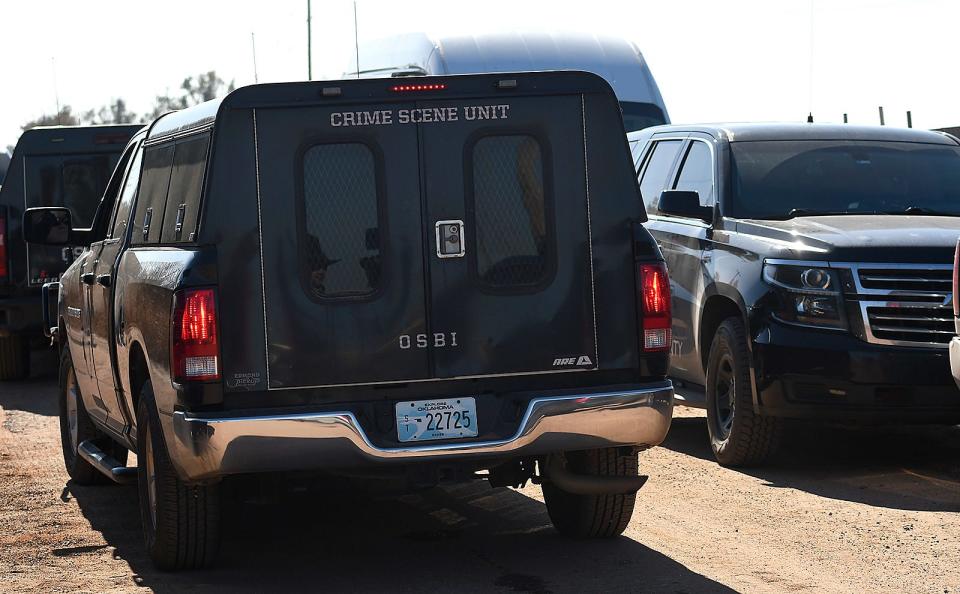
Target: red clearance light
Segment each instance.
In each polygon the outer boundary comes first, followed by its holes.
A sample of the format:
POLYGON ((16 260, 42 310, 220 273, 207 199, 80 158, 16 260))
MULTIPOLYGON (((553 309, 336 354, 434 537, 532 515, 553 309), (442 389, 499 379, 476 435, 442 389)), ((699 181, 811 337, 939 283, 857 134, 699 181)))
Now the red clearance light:
POLYGON ((0 214, 0 280, 6 280, 8 276, 8 269, 7 238, 7 233, 6 214, 0 214))
POLYGON ((217 319, 215 295, 213 289, 196 289, 176 293, 174 299, 174 313, 171 332, 171 366, 176 382, 193 381, 208 381, 220 379, 220 356, 217 332, 217 319))
POLYGON ((443 83, 434 83, 432 84, 411 84, 395 85, 389 88, 392 92, 410 92, 427 91, 444 90, 448 87, 443 83))
POLYGON ((648 352, 661 351, 669 351, 671 344, 672 333, 671 296, 668 273, 665 264, 640 264, 638 272, 638 298, 641 304, 641 321, 643 350, 648 352))

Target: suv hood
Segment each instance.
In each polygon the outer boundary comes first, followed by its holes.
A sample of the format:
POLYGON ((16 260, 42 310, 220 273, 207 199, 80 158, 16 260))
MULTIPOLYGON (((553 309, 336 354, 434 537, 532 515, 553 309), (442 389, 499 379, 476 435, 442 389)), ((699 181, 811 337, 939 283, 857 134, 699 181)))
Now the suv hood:
POLYGON ((738 220, 737 232, 771 240, 778 244, 789 243, 787 250, 817 259, 884 262, 889 261, 950 262, 960 233, 960 217, 904 215, 837 215, 801 217, 783 221, 773 220, 738 220))

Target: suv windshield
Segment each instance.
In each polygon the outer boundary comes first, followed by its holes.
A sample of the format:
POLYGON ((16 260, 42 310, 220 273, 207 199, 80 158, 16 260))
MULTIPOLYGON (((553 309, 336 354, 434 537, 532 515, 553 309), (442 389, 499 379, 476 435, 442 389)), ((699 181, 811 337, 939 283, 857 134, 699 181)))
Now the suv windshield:
POLYGON ((624 124, 624 128, 626 132, 641 130, 648 127, 665 124, 666 122, 663 112, 660 108, 653 104, 635 102, 621 101, 620 104, 622 112, 624 124))
POLYGON ((929 214, 960 215, 960 149, 946 145, 903 142, 818 140, 814 141, 751 141, 731 143, 733 187, 732 198, 732 215, 741 218, 772 219, 823 214, 929 214))

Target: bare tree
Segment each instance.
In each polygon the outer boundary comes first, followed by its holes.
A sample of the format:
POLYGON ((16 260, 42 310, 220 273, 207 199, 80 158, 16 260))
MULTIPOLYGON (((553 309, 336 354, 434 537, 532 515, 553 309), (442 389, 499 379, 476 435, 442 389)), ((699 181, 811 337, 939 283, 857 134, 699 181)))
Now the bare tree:
POLYGON ((179 86, 182 92, 181 96, 173 97, 168 94, 156 96, 154 108, 149 115, 149 119, 154 119, 169 111, 183 109, 215 98, 235 90, 235 85, 233 79, 228 83, 218 76, 216 71, 212 70, 205 73, 185 78, 179 86))
POLYGON ((79 125, 79 119, 72 113, 72 109, 68 104, 61 107, 59 114, 49 115, 43 115, 22 125, 21 129, 25 131, 40 126, 75 125, 79 125))
POLYGON ((80 119, 83 123, 94 124, 126 124, 136 122, 138 117, 136 113, 128 110, 125 101, 119 97, 107 106, 103 106, 98 110, 87 110, 80 119))

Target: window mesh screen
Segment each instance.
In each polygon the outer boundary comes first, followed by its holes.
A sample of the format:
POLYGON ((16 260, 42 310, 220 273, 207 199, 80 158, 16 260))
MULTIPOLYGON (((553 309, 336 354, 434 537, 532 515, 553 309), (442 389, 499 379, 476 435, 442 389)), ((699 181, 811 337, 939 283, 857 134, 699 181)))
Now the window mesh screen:
POLYGON ((539 284, 547 275, 547 222, 545 210, 544 173, 541 147, 534 137, 526 135, 486 136, 474 145, 472 157, 473 177, 473 196, 476 232, 476 252, 477 272, 482 284, 497 288, 523 287, 539 284))
POLYGON ((381 266, 375 158, 369 147, 360 143, 315 145, 306 151, 303 158, 303 186, 304 216, 300 250, 301 271, 308 290, 314 297, 329 298, 369 295, 378 288, 381 266))

